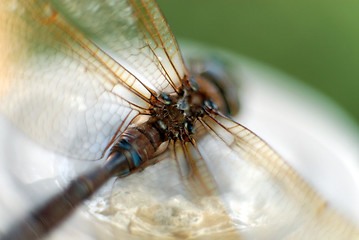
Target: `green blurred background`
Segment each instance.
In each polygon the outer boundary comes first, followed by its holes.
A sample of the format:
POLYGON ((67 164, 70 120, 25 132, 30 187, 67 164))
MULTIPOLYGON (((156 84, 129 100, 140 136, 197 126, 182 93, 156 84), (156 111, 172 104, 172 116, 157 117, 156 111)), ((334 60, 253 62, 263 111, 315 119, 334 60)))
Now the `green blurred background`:
POLYGON ((317 89, 335 101, 355 118, 359 124, 359 1, 349 0, 336 1, 332 0, 197 0, 157 0, 165 15, 176 37, 190 39, 226 49, 234 53, 238 53, 263 62, 291 75, 317 89))

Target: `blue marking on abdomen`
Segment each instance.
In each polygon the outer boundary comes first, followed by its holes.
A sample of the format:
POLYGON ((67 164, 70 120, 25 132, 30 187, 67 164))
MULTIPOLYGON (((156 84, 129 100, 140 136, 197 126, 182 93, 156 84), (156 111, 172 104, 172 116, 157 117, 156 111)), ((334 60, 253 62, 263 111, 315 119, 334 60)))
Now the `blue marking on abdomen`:
POLYGON ((132 150, 131 152, 132 160, 133 158, 133 163, 136 168, 139 166, 140 166, 141 162, 142 162, 140 157, 138 153, 137 152, 132 150))
MULTIPOLYGON (((131 155, 132 159, 132 161, 134 168, 136 168, 140 166, 142 161, 141 158, 137 152, 132 148, 131 144, 129 144, 127 140, 123 139, 120 141, 119 141, 117 145, 125 151, 129 151, 131 155)), ((130 169, 129 171, 125 171, 120 175, 122 176, 126 175, 130 173, 130 169)))
POLYGON ((130 144, 124 139, 122 139, 122 140, 118 142, 118 146, 126 150, 130 150, 132 148, 130 144))
POLYGON ((123 177, 129 175, 130 171, 128 168, 127 170, 124 170, 120 175, 119 173, 119 177, 123 177))

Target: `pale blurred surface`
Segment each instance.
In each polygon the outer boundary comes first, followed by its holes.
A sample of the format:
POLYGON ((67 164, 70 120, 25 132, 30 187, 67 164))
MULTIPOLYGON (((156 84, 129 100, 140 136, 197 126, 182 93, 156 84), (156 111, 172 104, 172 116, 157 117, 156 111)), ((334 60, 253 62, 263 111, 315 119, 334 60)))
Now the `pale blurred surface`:
MULTIPOLYGON (((354 222, 359 223, 359 182, 358 152, 359 134, 355 124, 339 109, 319 94, 297 83, 292 79, 267 67, 244 58, 223 54, 229 63, 235 66, 241 81, 240 88, 241 114, 235 119, 256 133, 264 139, 276 150, 308 181, 329 201, 329 206, 333 206, 354 222)), ((158 239, 160 234, 165 239, 185 239, 195 235, 199 239, 208 239, 208 234, 215 239, 225 231, 227 239, 236 232, 229 223, 228 216, 216 199, 205 199, 197 206, 176 194, 182 191, 175 175, 172 175, 168 161, 165 161, 127 179, 109 183, 91 200, 85 205, 81 207, 72 218, 50 236, 51 239, 108 239, 112 237, 128 239, 130 235, 135 239, 144 239, 140 236, 146 236, 150 239, 158 239), (200 232, 206 236, 197 236, 200 232), (153 178, 159 172, 158 178, 153 178), (158 235, 150 237, 151 233, 158 235)), ((1 144, 0 169, 2 178, 0 184, 2 191, 0 201, 0 229, 6 228, 10 223, 53 193, 59 191, 74 175, 100 162, 71 161, 44 150, 13 128, 2 117, 1 122, 1 144)), ((286 222, 281 222, 280 219, 296 222, 291 211, 296 212, 296 206, 286 202, 283 206, 280 202, 271 209, 274 217, 273 222, 257 222, 251 225, 246 224, 244 209, 253 209, 252 214, 260 214, 259 208, 245 208, 240 204, 245 201, 235 199, 229 194, 224 200, 233 208, 240 212, 230 214, 237 220, 237 232, 243 237, 262 239, 278 239, 280 235, 285 239, 291 232, 291 226, 286 222)), ((195 51, 199 47, 186 47, 185 52, 196 55, 203 54, 195 51)), ((314 233, 305 228, 304 236, 311 236, 314 240, 320 232, 314 233)), ((247 187, 265 191, 266 185, 260 186, 253 183, 247 187)), ((236 175, 228 175, 234 188, 238 184, 236 175)))

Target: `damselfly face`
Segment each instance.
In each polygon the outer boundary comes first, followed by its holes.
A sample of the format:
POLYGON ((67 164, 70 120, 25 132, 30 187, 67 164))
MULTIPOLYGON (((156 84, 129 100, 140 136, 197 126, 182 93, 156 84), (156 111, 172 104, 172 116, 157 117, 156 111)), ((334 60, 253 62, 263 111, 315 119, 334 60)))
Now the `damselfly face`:
MULTIPOLYGON (((270 223, 277 223, 271 230, 273 238, 303 238, 308 236, 317 239, 325 235, 343 237, 357 237, 357 229, 332 210, 299 176, 287 163, 262 140, 249 130, 226 116, 238 110, 232 87, 227 75, 212 73, 201 67, 194 67, 193 71, 187 70, 172 33, 154 1, 44 1, 18 1, 0 2, 0 110, 11 122, 38 143, 50 150, 67 157, 82 160, 97 160, 107 155, 107 151, 127 130, 136 128, 149 121, 162 133, 163 142, 153 143, 161 146, 146 166, 159 163, 144 170, 116 181, 116 191, 107 191, 102 204, 97 201, 92 204, 96 216, 105 221, 122 222, 121 233, 128 238, 149 237, 215 239, 222 237, 238 239, 246 236, 244 229, 254 226, 264 228, 270 223), (107 203, 116 213, 108 213, 107 203), (290 213, 283 219, 281 212, 290 213)), ((118 236, 116 227, 112 227, 114 237, 118 236)), ((138 142, 139 150, 146 148, 138 142)))

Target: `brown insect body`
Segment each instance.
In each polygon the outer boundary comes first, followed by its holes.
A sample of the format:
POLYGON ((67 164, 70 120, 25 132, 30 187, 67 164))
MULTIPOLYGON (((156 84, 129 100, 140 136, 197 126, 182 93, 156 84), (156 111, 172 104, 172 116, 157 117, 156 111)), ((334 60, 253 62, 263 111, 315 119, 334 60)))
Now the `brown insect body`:
POLYGON ((200 75, 196 79, 192 78, 191 81, 184 81, 186 84, 180 89, 179 94, 172 94, 168 95, 164 94, 154 100, 154 104, 149 109, 150 115, 149 119, 145 122, 139 125, 124 131, 119 138, 118 142, 111 148, 108 160, 112 159, 111 155, 115 155, 119 152, 125 154, 128 164, 128 169, 121 169, 116 175, 123 177, 144 168, 144 165, 151 165, 150 161, 159 154, 158 150, 161 145, 166 142, 179 140, 184 141, 192 141, 191 136, 194 132, 193 126, 195 125, 197 120, 205 114, 205 109, 210 110, 215 110, 219 108, 220 111, 227 113, 225 107, 227 99, 221 93, 217 86, 206 78, 200 75))
MULTIPOLYGON (((93 160, 102 158, 110 147, 110 152, 105 163, 73 179, 68 186, 8 229, 1 239, 39 239, 54 229, 69 216, 74 210, 112 177, 128 175, 155 163, 172 153, 174 163, 184 162, 190 174, 178 166, 178 175, 183 182, 194 183, 187 190, 196 194, 198 185, 206 193, 216 193, 216 188, 221 182, 224 193, 233 193, 236 201, 232 210, 240 214, 239 222, 230 222, 230 226, 246 231, 254 226, 273 226, 273 232, 293 238, 291 233, 298 234, 298 239, 309 239, 302 234, 313 228, 317 234, 317 227, 332 237, 335 231, 341 239, 358 238, 357 228, 329 209, 321 197, 264 141, 251 131, 226 116, 236 114, 239 108, 237 90, 224 71, 214 71, 212 66, 199 66, 204 68, 192 70, 190 75, 183 61, 180 51, 167 23, 154 0, 81 1, 49 0, 19 0, 15 1, 0 1, 0 112, 34 141, 69 158, 93 160), (283 212, 291 212, 292 219, 287 219, 283 225, 283 218, 278 209, 283 212), (218 178, 214 178, 208 163, 214 163, 213 168, 218 178), (166 143, 171 144, 167 149, 160 148, 166 143), (227 170, 233 170, 230 176, 227 170), (298 206, 294 212, 292 206, 298 206)), ((214 224, 213 228, 223 237, 223 233, 214 224)))

